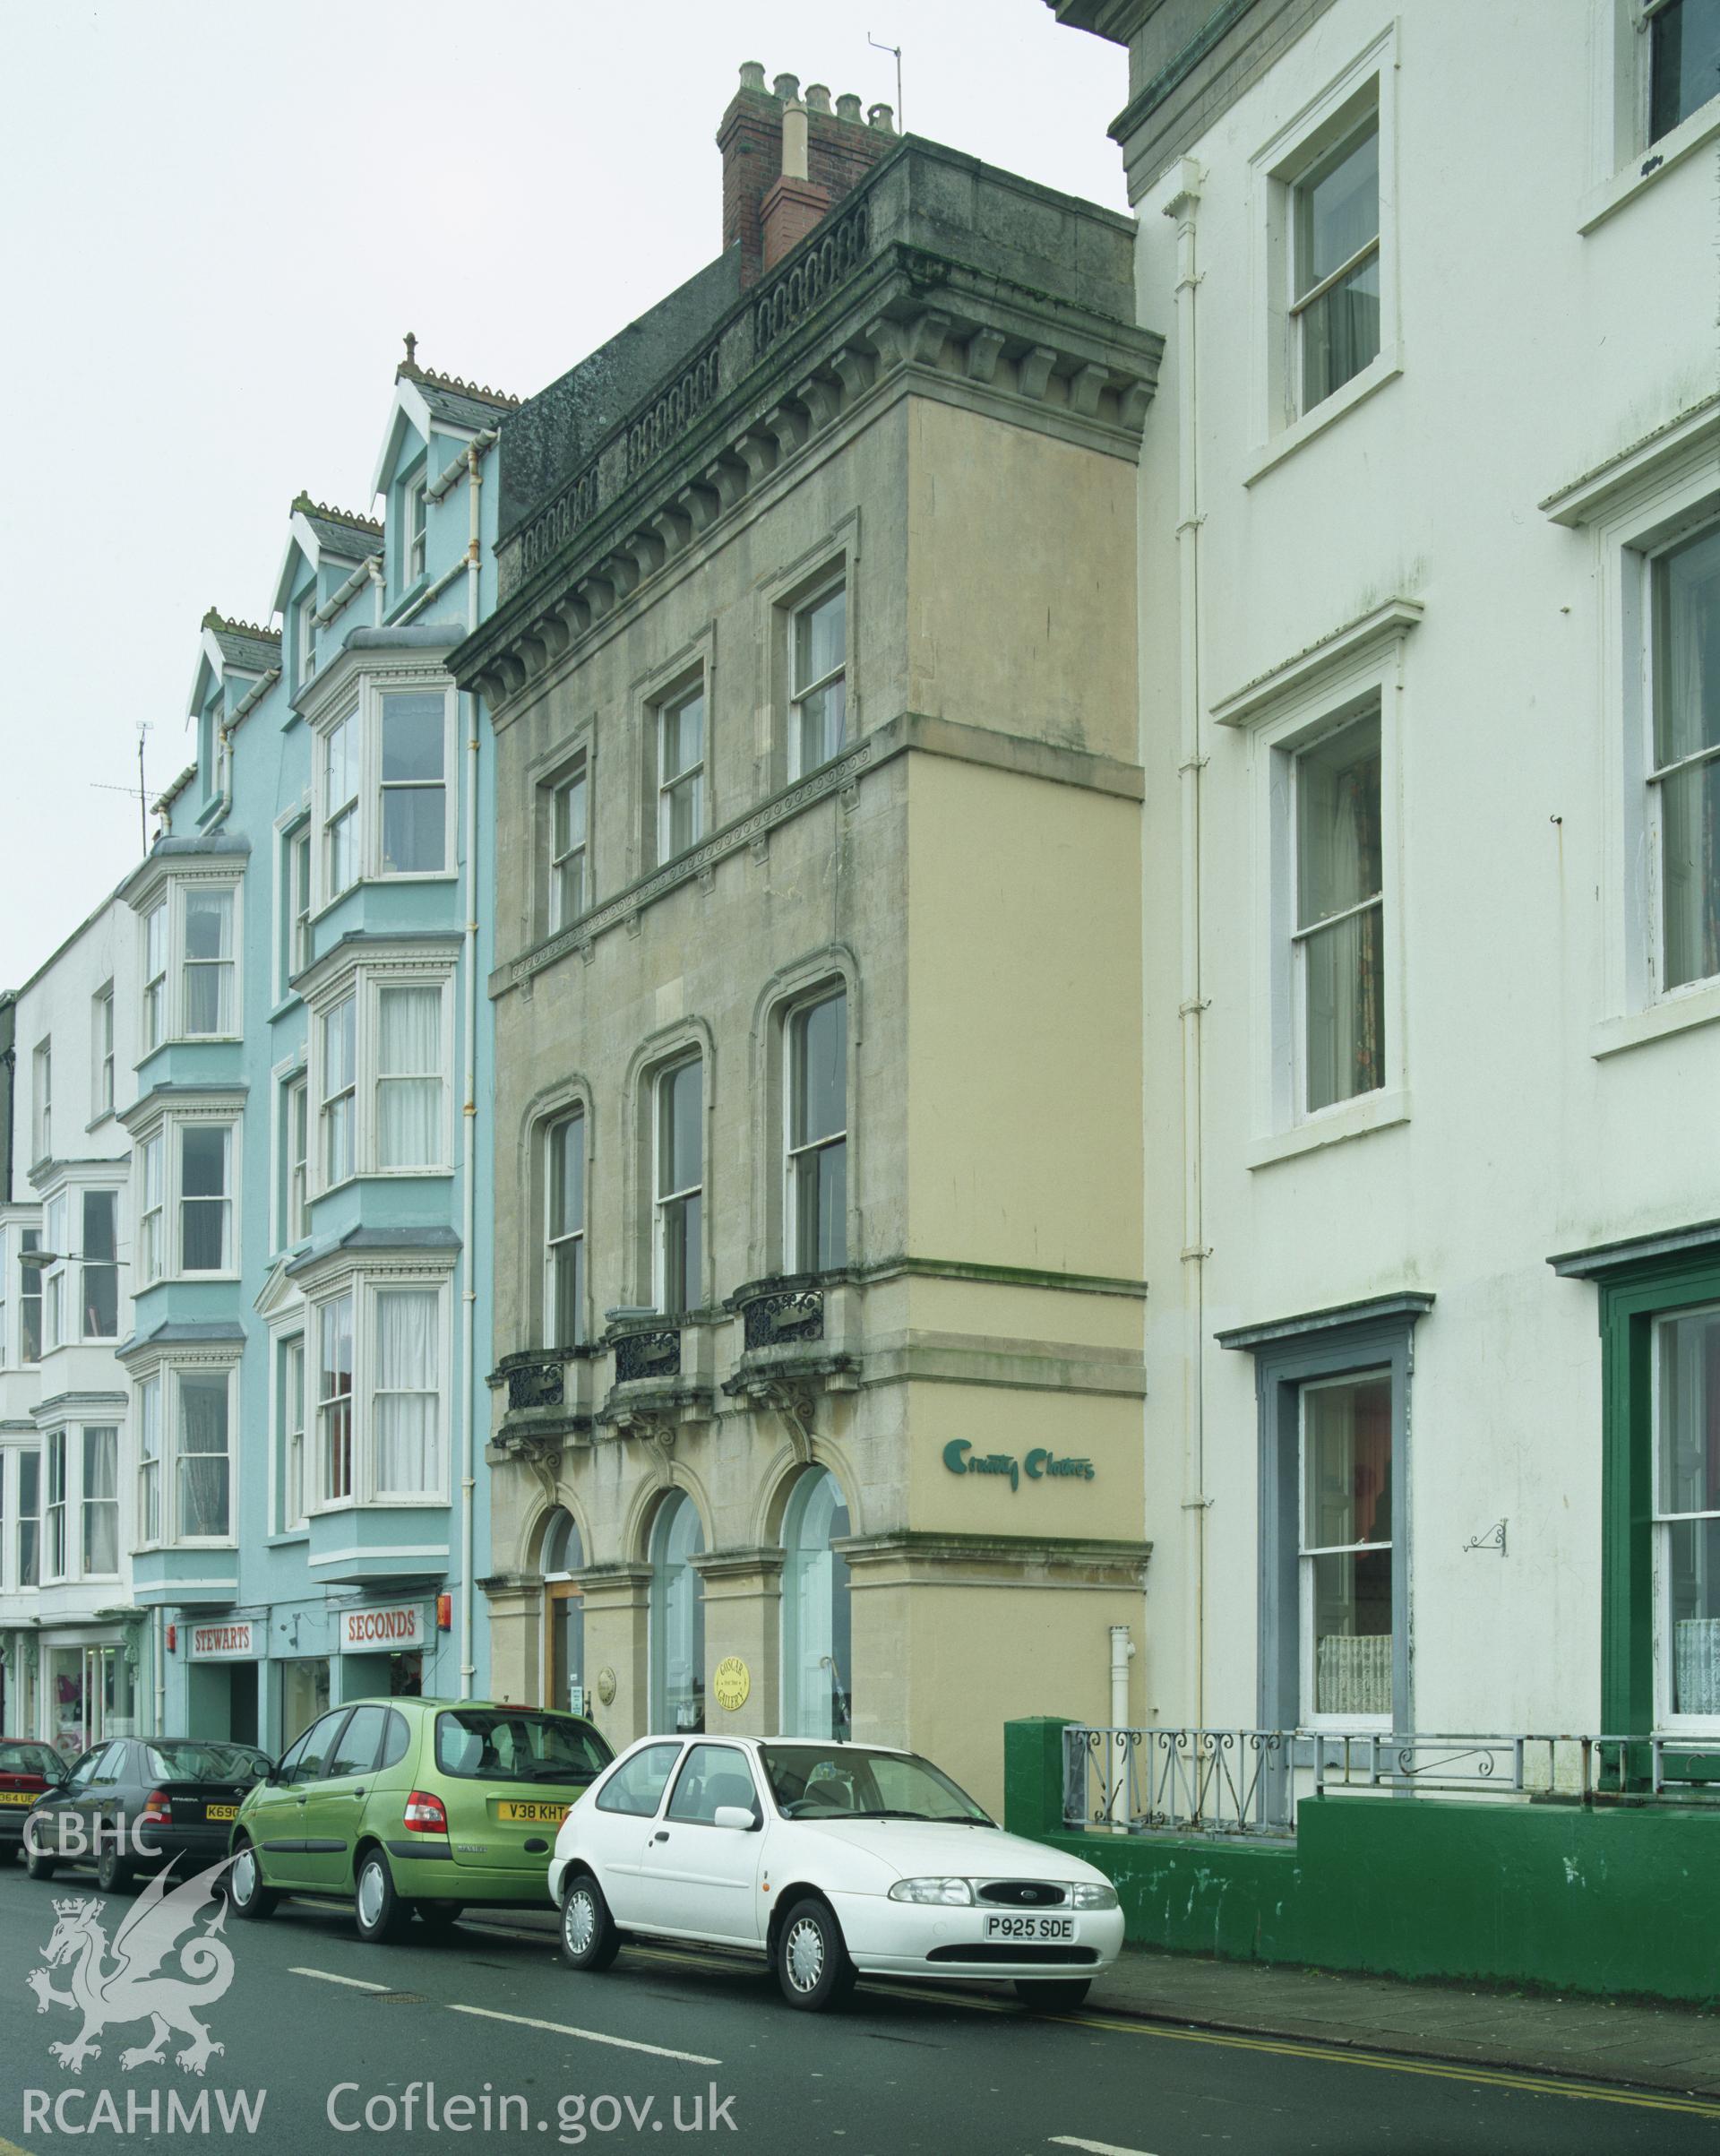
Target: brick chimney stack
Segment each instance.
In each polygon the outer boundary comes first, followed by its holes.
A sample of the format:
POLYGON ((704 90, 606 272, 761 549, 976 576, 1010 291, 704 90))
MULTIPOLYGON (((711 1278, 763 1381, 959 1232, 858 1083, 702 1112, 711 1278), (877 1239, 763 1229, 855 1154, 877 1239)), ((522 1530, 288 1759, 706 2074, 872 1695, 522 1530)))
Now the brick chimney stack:
POLYGON ((780 73, 767 91, 762 65, 750 61, 741 66, 739 87, 722 119, 717 139, 723 160, 723 238, 725 247, 741 246, 741 285, 750 286, 787 253, 888 153, 897 141, 889 107, 873 106, 868 120, 862 120, 859 98, 844 94, 832 113, 830 93, 822 84, 808 85, 803 99, 796 76, 780 73))

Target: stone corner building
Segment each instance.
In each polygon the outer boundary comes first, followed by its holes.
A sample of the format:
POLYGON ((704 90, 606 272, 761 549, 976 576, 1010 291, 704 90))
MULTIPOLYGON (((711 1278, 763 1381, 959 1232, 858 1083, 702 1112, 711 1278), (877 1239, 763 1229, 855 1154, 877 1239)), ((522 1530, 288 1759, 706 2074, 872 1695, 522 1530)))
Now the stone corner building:
POLYGON ((1141 1480, 1140 771, 1136 753, 1136 464, 1161 341, 1135 326, 1130 220, 890 128, 890 114, 747 68, 723 124, 725 254, 503 425, 499 610, 454 656, 460 680, 486 695, 496 738, 496 1350, 490 1607, 496 1695, 586 1703, 617 1744, 651 1729, 833 1733, 923 1746, 983 1793, 997 1787, 1001 1722, 1045 1707, 1107 1718, 1107 1627, 1137 1619, 1147 1564, 1141 1480))

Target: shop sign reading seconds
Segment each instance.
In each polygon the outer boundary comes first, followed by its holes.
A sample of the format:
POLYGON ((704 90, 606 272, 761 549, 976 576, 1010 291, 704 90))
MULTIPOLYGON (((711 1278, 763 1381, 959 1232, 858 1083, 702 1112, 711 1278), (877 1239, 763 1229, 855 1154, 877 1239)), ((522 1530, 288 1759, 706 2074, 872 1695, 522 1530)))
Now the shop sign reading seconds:
POLYGON ((989 1475, 1007 1478, 1012 1492, 1019 1491, 1023 1467, 1029 1481, 1063 1478, 1095 1479, 1095 1468, 1087 1457, 1060 1456, 1045 1448, 1031 1449, 1021 1462, 1014 1455, 999 1453, 975 1454, 968 1440, 954 1440, 943 1446, 942 1460, 947 1470, 958 1475, 989 1475))
POLYGON ((426 1641, 423 1609, 415 1604, 348 1609, 340 1614, 340 1643, 342 1653, 373 1653, 422 1650, 426 1641))

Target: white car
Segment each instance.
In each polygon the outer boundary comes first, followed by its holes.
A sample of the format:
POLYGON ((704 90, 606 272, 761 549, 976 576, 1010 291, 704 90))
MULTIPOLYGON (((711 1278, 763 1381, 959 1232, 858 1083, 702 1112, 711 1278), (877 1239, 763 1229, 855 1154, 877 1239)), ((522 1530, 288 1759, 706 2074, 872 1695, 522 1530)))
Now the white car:
POLYGON ((947 1775, 915 1754, 820 1739, 657 1736, 635 1743, 579 1798, 562 1823, 548 1874, 566 1962, 579 1971, 608 1968, 625 1937, 666 1937, 751 1949, 770 1959, 788 2004, 815 2011, 840 2001, 859 1974, 953 1979, 1010 1979, 1028 2004, 1062 2010, 1080 2005, 1093 1976, 1117 1959, 1124 1926, 1115 1890, 1096 1867, 1002 1830, 947 1775))

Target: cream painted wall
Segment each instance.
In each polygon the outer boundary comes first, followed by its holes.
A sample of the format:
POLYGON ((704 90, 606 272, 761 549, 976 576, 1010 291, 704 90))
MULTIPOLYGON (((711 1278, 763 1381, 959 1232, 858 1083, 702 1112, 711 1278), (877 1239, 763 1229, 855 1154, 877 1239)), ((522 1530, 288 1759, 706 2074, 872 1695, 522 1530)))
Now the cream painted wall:
MULTIPOLYGON (((1712 143, 1581 233, 1611 150, 1596 120, 1608 7, 1338 0, 1191 150, 1199 168, 1199 457, 1205 1076, 1206 1720, 1254 1720, 1258 1611, 1257 1427, 1251 1358, 1218 1350, 1213 1332, 1414 1286, 1438 1297, 1417 1330, 1411 1407, 1414 1720, 1425 1730, 1589 1729, 1599 1715, 1601 1409, 1595 1289, 1552 1275, 1549 1254, 1720 1214, 1720 1023, 1598 1056, 1607 940, 1621 901, 1603 842, 1623 762, 1604 674, 1612 636, 1595 538, 1556 526, 1536 505, 1715 390, 1712 143), (1405 1123, 1251 1168, 1261 1118, 1265 845, 1250 733, 1213 722, 1210 706, 1394 594, 1426 609, 1404 642, 1398 717, 1405 1123), (1260 470, 1264 279, 1260 203, 1251 160, 1393 25, 1397 221, 1403 372, 1279 461, 1260 470), (1463 1548, 1509 1515, 1507 1556, 1463 1548)), ((1192 1514, 1182 1510, 1187 1365, 1175 1289, 1183 1238, 1179 983, 1178 678, 1149 660, 1142 673, 1147 941, 1148 1531, 1157 1544, 1147 1626, 1148 1712, 1173 1723, 1193 1714, 1192 1514)), ((1140 315, 1170 340, 1140 472, 1142 648, 1176 648, 1179 417, 1190 390, 1177 349, 1173 175, 1139 202, 1140 315)))
POLYGON ((910 1247, 916 1255, 1134 1278, 1140 1250, 1139 949, 1131 910, 1118 901, 1139 886, 1140 810, 1133 801, 924 756, 911 772, 908 808, 908 1049, 916 1081, 906 1103, 910 1172, 910 1247))

